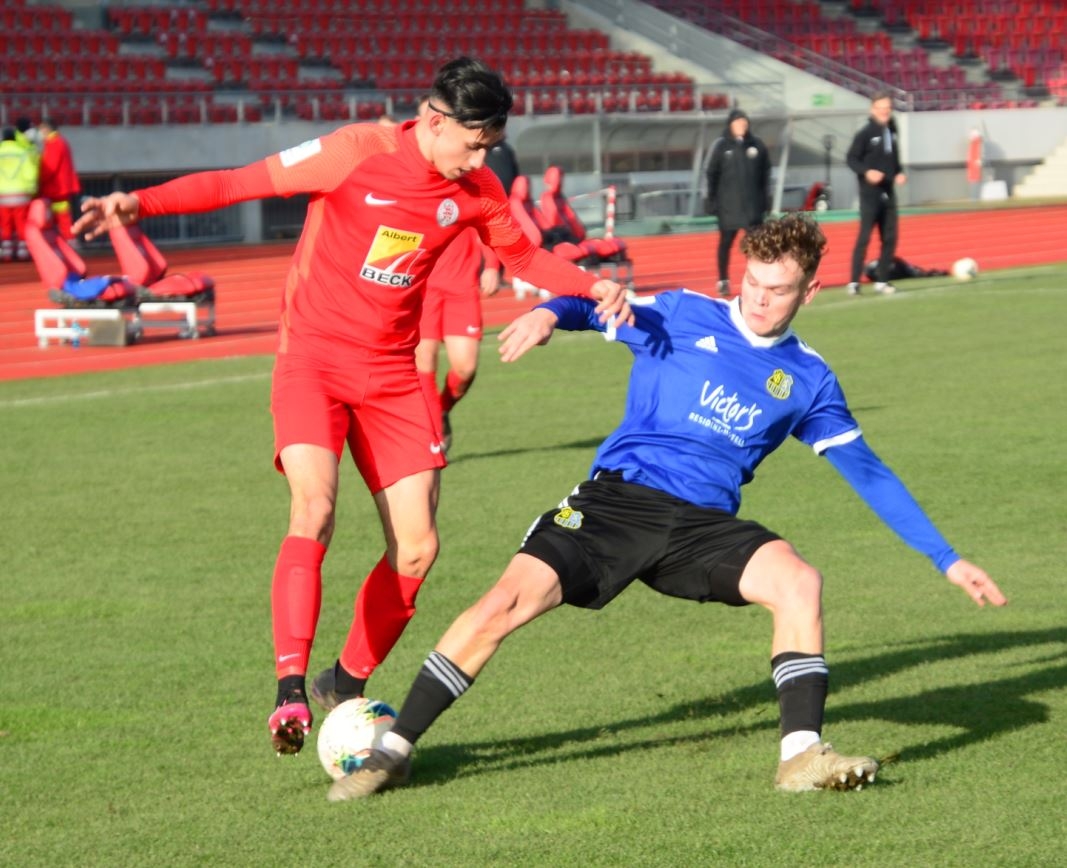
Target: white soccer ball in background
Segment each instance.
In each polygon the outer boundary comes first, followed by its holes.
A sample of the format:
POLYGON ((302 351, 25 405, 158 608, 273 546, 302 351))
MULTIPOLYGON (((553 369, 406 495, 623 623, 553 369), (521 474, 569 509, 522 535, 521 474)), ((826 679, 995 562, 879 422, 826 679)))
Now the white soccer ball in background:
POLYGON ((953 263, 951 270, 953 277, 960 280, 968 280, 972 279, 978 275, 979 270, 977 262, 972 258, 966 257, 960 259, 953 263))
POLYGON ((396 717, 396 712, 384 702, 362 697, 343 702, 330 711, 319 729, 317 741, 317 752, 323 767, 333 780, 338 780, 359 768, 372 749, 379 747, 381 738, 390 728, 396 717))

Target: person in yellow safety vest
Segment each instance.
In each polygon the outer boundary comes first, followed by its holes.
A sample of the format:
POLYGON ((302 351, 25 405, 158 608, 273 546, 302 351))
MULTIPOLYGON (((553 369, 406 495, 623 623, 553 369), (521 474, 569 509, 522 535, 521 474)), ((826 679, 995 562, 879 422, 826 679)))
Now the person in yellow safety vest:
POLYGON ((39 152, 32 146, 28 148, 16 139, 16 131, 11 128, 4 128, 0 142, 0 260, 29 259, 24 239, 25 222, 29 204, 37 192, 39 171, 39 152))

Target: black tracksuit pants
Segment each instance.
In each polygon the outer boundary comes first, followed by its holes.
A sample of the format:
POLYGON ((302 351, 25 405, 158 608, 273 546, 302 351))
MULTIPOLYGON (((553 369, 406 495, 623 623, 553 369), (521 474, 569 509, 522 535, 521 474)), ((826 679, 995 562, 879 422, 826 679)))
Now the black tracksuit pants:
POLYGON ((894 191, 886 192, 883 188, 866 185, 860 189, 860 231, 856 241, 852 256, 850 281, 858 283, 863 273, 869 241, 874 227, 878 227, 881 244, 881 249, 876 272, 876 282, 887 282, 894 259, 898 235, 898 218, 896 197, 894 191))

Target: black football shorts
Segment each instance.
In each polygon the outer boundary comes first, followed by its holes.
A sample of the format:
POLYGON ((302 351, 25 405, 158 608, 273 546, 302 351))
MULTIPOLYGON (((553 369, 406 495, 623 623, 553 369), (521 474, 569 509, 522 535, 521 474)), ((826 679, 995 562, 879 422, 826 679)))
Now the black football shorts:
POLYGON ((702 602, 718 602, 736 606, 748 605, 738 592, 741 575, 750 558, 761 545, 781 538, 756 522, 742 520, 724 511, 697 506, 656 489, 623 481, 620 473, 602 472, 584 482, 556 508, 545 513, 534 522, 520 548, 520 552, 536 557, 552 567, 560 577, 564 602, 576 606, 600 610, 636 579, 665 595, 702 602))

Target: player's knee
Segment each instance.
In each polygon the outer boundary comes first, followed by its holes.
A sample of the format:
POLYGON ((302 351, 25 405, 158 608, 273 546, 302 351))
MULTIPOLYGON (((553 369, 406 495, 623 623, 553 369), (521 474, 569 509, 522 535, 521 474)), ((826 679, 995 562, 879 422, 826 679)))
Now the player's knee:
POLYGON ((777 594, 776 607, 782 610, 817 614, 821 609, 822 577, 820 572, 809 564, 799 559, 777 585, 777 594))
POLYGON ((453 371, 457 379, 455 386, 455 390, 458 395, 463 395, 468 391, 474 380, 476 373, 476 363, 465 363, 461 362, 453 367, 453 371))
POLYGON ((335 513, 334 502, 328 495, 294 498, 291 506, 290 525, 290 533, 316 539, 324 544, 328 544, 333 533, 335 522, 335 513))
POLYGON ((426 576, 436 559, 439 549, 439 542, 436 532, 431 532, 415 541, 407 541, 398 545, 396 553, 396 564, 397 572, 404 576, 422 577, 426 576))

